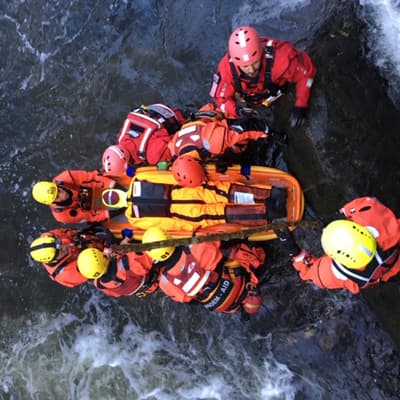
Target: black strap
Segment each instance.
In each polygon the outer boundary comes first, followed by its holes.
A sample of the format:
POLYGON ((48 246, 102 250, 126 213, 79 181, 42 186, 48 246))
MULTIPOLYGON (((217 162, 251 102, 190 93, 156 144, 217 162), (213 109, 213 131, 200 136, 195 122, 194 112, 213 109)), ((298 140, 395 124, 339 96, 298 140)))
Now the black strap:
POLYGON ((265 48, 266 68, 265 73, 264 88, 269 88, 269 85, 272 84, 272 67, 274 63, 275 57, 275 50, 273 46, 268 44, 265 48))
POLYGON ((229 200, 229 194, 226 192, 220 189, 218 189, 216 185, 211 185, 207 183, 206 183, 202 185, 204 188, 214 191, 217 194, 226 198, 229 200))
MULTIPOLYGON (((172 200, 170 195, 171 191, 176 188, 171 185, 165 184, 158 184, 146 182, 138 181, 141 184, 146 184, 148 189, 152 187, 157 190, 147 192, 148 194, 144 193, 140 196, 133 196, 133 193, 131 193, 130 200, 136 205, 147 205, 152 204, 159 205, 168 204, 166 205, 177 204, 205 204, 205 200, 194 200, 190 199, 172 200), (168 190, 165 194, 161 194, 160 187, 164 189, 167 186, 171 187, 171 190, 168 190), (164 195, 164 198, 160 197, 164 195)), ((203 187, 210 190, 215 191, 219 195, 229 198, 228 194, 222 190, 218 189, 215 185, 204 184, 203 187)), ((165 193, 165 190, 161 191, 165 193)))
POLYGON ((244 94, 239 76, 237 73, 236 68, 233 62, 231 61, 229 61, 229 63, 232 75, 234 80, 235 88, 236 92, 243 96, 244 94))
POLYGON ((129 266, 129 260, 127 255, 123 255, 121 259, 121 263, 123 268, 127 271, 130 269, 129 266))
POLYGON ((176 247, 173 253, 166 261, 154 263, 154 265, 158 267, 158 269, 165 268, 165 271, 167 271, 175 266, 181 256, 183 251, 184 251, 184 246, 180 246, 176 247))
POLYGON ((50 275, 54 278, 59 274, 60 274, 63 269, 68 265, 70 261, 69 258, 60 263, 50 275))
POLYGON ((399 257, 400 252, 397 245, 385 251, 378 249, 377 255, 383 260, 383 264, 379 264, 375 256, 363 271, 355 270, 349 270, 345 267, 334 260, 332 262, 335 268, 341 273, 349 279, 356 283, 361 288, 371 283, 371 279, 373 279, 375 272, 380 268, 384 268, 389 271, 396 263, 399 257), (392 257, 394 256, 390 263, 386 263, 385 261, 392 257), (397 252, 397 255, 394 253, 397 252))
POLYGON ((125 282, 117 276, 117 260, 116 258, 112 258, 109 264, 108 268, 107 273, 97 280, 97 287, 100 288, 105 288, 105 287, 101 282, 107 283, 105 282, 115 281, 121 284, 125 282))
POLYGON ((186 154, 192 151, 197 151, 202 160, 205 160, 211 156, 211 153, 204 148, 198 148, 197 146, 193 145, 188 145, 190 146, 186 146, 179 152, 179 156, 180 155, 186 154))
POLYGON ((229 62, 231 71, 235 85, 235 89, 245 101, 249 103, 253 102, 257 102, 265 98, 266 93, 267 91, 269 95, 276 96, 280 88, 280 87, 272 82, 272 69, 275 59, 275 48, 271 45, 265 47, 265 52, 266 66, 263 87, 263 93, 250 95, 244 92, 242 87, 241 82, 234 63, 230 60, 229 62))

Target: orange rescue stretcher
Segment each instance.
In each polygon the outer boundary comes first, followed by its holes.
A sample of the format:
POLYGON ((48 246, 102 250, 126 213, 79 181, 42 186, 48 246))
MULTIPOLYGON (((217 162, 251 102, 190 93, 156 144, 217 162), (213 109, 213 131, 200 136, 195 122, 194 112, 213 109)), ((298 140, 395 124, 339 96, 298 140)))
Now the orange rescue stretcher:
MULTIPOLYGON (((214 163, 206 164, 207 174, 210 181, 230 182, 271 189, 276 188, 286 190, 286 216, 278 221, 290 223, 297 222, 302 219, 304 210, 304 198, 302 189, 297 179, 287 172, 275 168, 260 166, 253 166, 245 168, 239 165, 233 165, 229 167, 223 172, 218 172, 214 163)), ((134 233, 134 239, 141 240, 145 229, 132 228, 126 215, 122 212, 110 220, 103 223, 116 237, 121 238, 121 230, 127 228, 133 229, 134 233)), ((160 170, 155 166, 145 166, 137 169, 135 175, 150 181, 154 178, 156 180, 169 180, 176 183, 173 178, 172 173, 168 170, 160 170)), ((248 228, 242 224, 226 223, 217 223, 201 228, 195 232, 210 233, 228 233, 248 228)), ((252 241, 265 241, 277 238, 275 234, 272 230, 266 230, 251 235, 248 239, 252 241)), ((104 193, 100 191, 99 193, 94 193, 93 198, 93 207, 97 209, 107 207, 102 200, 104 193)), ((167 233, 171 238, 181 238, 193 235, 193 232, 185 230, 178 231, 168 230, 167 233)), ((128 192, 132 178, 125 176, 119 179, 118 184, 128 192)), ((159 227, 163 228, 162 223, 159 227)), ((250 228, 255 226, 247 226, 250 228)))

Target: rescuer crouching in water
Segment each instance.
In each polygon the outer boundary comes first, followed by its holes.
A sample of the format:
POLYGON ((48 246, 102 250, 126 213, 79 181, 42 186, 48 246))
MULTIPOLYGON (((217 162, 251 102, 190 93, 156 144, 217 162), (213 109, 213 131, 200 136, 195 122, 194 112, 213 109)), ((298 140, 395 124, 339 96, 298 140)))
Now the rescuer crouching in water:
MULTIPOLYGON (((259 280, 255 272, 265 263, 265 251, 260 247, 251 247, 244 243, 237 244, 222 248, 220 241, 193 244, 189 246, 163 247, 146 251, 155 261, 160 270, 159 287, 165 294, 173 300, 181 303, 200 302, 207 310, 224 313, 233 313, 241 309, 250 314, 258 312, 261 306, 262 300, 258 290, 259 280)), ((169 236, 160 228, 154 227, 147 230, 143 236, 142 243, 148 243, 167 240, 169 236)))

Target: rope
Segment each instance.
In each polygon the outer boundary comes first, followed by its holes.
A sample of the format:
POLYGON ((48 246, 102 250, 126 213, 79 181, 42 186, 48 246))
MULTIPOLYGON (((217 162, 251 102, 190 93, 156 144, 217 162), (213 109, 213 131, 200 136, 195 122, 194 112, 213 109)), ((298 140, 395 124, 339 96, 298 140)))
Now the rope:
POLYGON ((226 241, 236 239, 243 239, 257 233, 273 230, 282 230, 288 227, 301 226, 315 228, 320 227, 320 221, 302 221, 284 222, 278 221, 268 224, 252 228, 248 228, 228 233, 214 233, 182 238, 174 238, 161 241, 146 243, 134 243, 119 245, 113 245, 112 248, 115 251, 124 253, 133 251, 136 252, 142 252, 158 248, 184 246, 205 242, 218 241, 226 241))

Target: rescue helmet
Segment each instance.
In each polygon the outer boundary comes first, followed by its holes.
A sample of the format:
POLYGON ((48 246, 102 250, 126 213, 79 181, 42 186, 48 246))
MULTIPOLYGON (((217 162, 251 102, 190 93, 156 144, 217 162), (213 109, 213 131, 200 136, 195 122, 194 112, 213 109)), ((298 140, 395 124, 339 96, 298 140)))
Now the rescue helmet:
POLYGON ((362 269, 373 259, 376 253, 377 247, 376 241, 372 234, 363 226, 352 221, 346 220, 335 220, 326 226, 323 230, 321 241, 322 247, 326 254, 333 259, 346 267, 350 269, 362 269))
POLYGON ((243 26, 234 30, 230 36, 228 43, 229 56, 230 56, 234 64, 239 67, 244 66, 250 65, 256 62, 261 59, 263 50, 260 37, 255 29, 249 26, 243 26))
POLYGON ((30 254, 32 258, 36 261, 44 263, 49 263, 53 261, 56 257, 60 246, 60 242, 56 240, 53 236, 43 236, 36 239, 31 243, 30 248, 30 254))
POLYGON ((102 251, 96 248, 85 248, 79 255, 77 261, 78 269, 81 274, 85 277, 89 279, 94 279, 99 278, 104 275, 107 270, 110 260, 104 255, 102 251))
POLYGON ((206 174, 204 168, 199 160, 191 156, 186 155, 182 155, 177 158, 173 163, 171 169, 173 175, 176 181, 181 185, 185 187, 195 187, 200 185, 206 181, 206 174))
MULTIPOLYGON (((165 231, 158 227, 151 227, 144 232, 142 239, 142 243, 149 243, 161 241, 170 239, 169 238, 165 231)), ((147 254, 153 259, 159 261, 164 261, 171 257, 176 247, 171 246, 169 247, 165 247, 157 248, 146 251, 147 254)))
POLYGON ((33 186, 32 191, 32 195, 34 199, 38 202, 43 204, 48 205, 52 204, 56 199, 58 194, 58 187, 56 183, 47 181, 39 181, 33 186))
POLYGON ((107 147, 102 156, 102 163, 104 171, 108 174, 114 176, 119 176, 123 175, 128 167, 129 159, 130 161, 130 156, 127 150, 122 147, 124 146, 118 145, 113 145, 108 147, 107 147))

